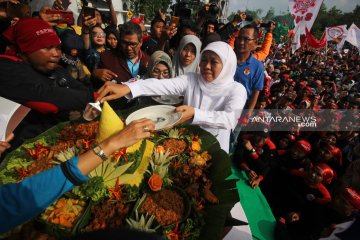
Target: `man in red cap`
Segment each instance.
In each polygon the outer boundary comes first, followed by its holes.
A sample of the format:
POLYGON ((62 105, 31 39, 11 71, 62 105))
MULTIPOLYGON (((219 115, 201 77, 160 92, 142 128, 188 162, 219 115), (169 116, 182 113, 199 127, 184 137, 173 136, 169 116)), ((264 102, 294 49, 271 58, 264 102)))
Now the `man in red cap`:
POLYGON ((32 18, 22 19, 5 31, 3 34, 13 45, 17 53, 17 57, 4 55, 0 56, 0 96, 30 107, 36 111, 31 111, 29 115, 23 122, 25 128, 29 127, 29 125, 36 126, 36 130, 28 130, 19 134, 15 133, 16 137, 25 139, 36 135, 55 124, 60 120, 69 120, 69 112, 75 110, 83 110, 88 102, 93 101, 93 94, 89 88, 71 78, 65 69, 61 68, 58 64, 61 54, 60 46, 61 42, 53 28, 46 22, 40 19, 32 18), (42 113, 52 113, 46 116, 42 113), (40 111, 42 114, 38 115, 40 111))

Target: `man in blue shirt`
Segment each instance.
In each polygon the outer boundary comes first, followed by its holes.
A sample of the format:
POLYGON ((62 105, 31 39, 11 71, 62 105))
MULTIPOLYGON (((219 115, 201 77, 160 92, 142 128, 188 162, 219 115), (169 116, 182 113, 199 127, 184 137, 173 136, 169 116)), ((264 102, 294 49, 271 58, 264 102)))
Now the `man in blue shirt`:
POLYGON ((255 50, 257 43, 258 31, 256 27, 251 25, 246 25, 240 30, 239 37, 235 41, 235 47, 234 49, 237 56, 237 67, 236 72, 234 77, 235 81, 239 82, 244 85, 247 91, 247 102, 246 106, 248 110, 248 113, 250 116, 255 106, 260 92, 263 88, 264 82, 264 71, 263 64, 259 61, 253 57, 252 51, 255 50))
POLYGON ((253 57, 252 51, 255 50, 257 43, 258 31, 256 27, 252 25, 247 25, 240 29, 238 38, 236 38, 234 46, 234 50, 237 56, 237 67, 234 79, 245 87, 247 92, 247 98, 246 107, 247 111, 242 112, 241 122, 239 122, 237 126, 233 131, 233 133, 231 141, 232 143, 230 152, 232 152, 237 144, 236 140, 240 132, 241 125, 247 124, 249 116, 251 115, 256 104, 260 92, 263 88, 264 82, 264 71, 263 64, 253 57))

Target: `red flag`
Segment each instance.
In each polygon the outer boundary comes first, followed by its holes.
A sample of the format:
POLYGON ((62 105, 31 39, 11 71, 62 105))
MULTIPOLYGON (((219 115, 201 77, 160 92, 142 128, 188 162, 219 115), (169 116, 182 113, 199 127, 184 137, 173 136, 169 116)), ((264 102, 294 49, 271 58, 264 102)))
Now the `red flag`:
POLYGON ((322 48, 326 47, 326 35, 324 31, 324 33, 320 40, 320 41, 310 33, 308 29, 306 27, 306 38, 309 46, 315 48, 322 48))
POLYGON ((324 0, 288 0, 289 10, 294 19, 295 26, 294 30, 295 36, 292 41, 292 52, 295 52, 300 46, 300 35, 305 34, 305 26, 310 30, 318 14, 320 7, 324 0))

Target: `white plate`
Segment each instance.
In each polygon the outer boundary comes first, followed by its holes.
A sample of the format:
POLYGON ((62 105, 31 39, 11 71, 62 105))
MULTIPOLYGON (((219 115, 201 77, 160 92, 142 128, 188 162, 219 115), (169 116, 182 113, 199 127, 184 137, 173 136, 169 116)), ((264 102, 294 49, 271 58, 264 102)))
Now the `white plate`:
POLYGON ((171 128, 174 125, 181 119, 182 115, 181 113, 177 112, 175 112, 175 108, 174 106, 164 105, 155 105, 157 106, 152 106, 144 108, 141 109, 136 111, 131 114, 126 118, 125 122, 127 125, 133 121, 136 120, 143 118, 147 118, 155 122, 155 130, 159 130, 167 128, 171 128))
POLYGON ((184 99, 180 96, 176 95, 164 95, 162 96, 156 96, 152 97, 153 100, 161 104, 170 105, 180 104, 183 100, 184 99))

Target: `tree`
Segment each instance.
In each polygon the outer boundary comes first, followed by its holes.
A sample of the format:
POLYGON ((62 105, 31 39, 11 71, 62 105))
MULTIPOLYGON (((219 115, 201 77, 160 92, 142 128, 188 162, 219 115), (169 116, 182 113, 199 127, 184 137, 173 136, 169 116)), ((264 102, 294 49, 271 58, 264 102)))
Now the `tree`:
POLYGON ((270 7, 270 8, 266 14, 263 20, 266 22, 267 21, 273 20, 275 16, 275 11, 274 7, 270 7))
POLYGON ((172 1, 170 0, 130 0, 130 10, 134 11, 136 15, 140 14, 144 14, 146 20, 151 21, 159 10, 161 10, 166 13, 167 8, 168 8, 172 1))
POLYGON ((286 14, 275 16, 274 16, 272 20, 278 23, 289 26, 289 28, 294 28, 294 20, 290 13, 286 13, 286 14))
POLYGON ((262 14, 263 10, 259 8, 259 9, 254 10, 250 10, 248 9, 245 11, 247 15, 247 16, 251 16, 254 20, 258 18, 262 18, 259 16, 262 14))

